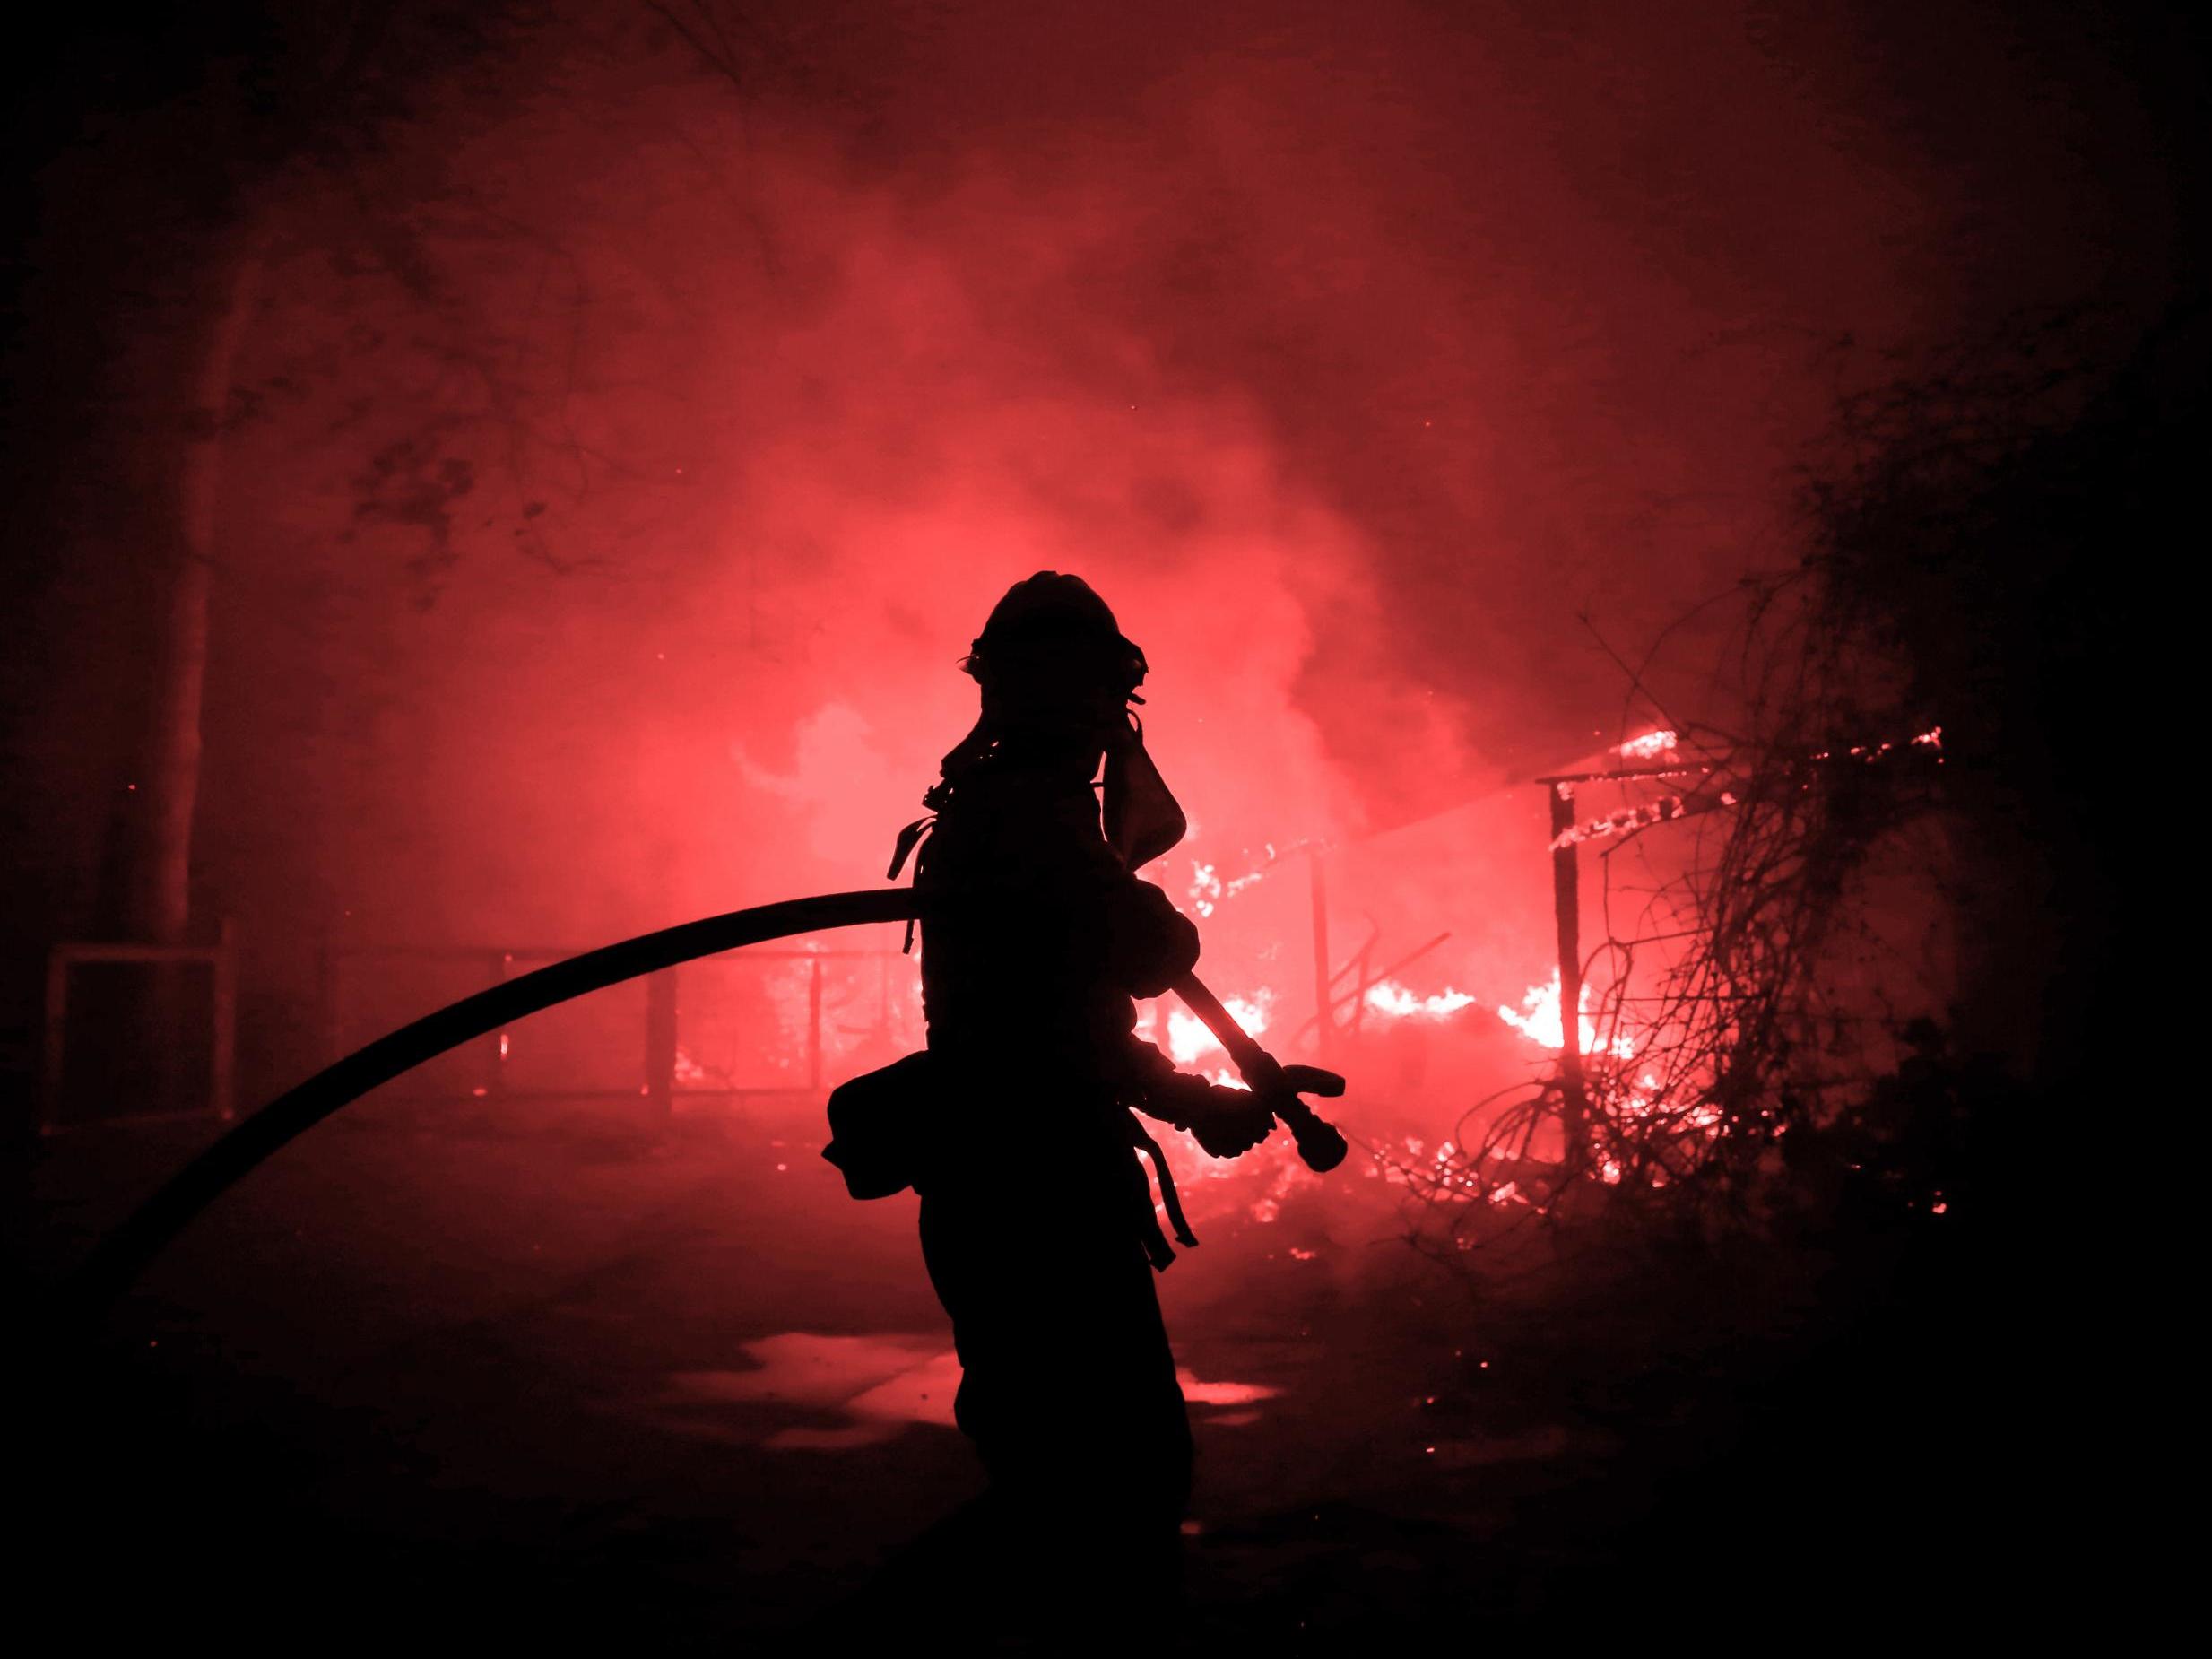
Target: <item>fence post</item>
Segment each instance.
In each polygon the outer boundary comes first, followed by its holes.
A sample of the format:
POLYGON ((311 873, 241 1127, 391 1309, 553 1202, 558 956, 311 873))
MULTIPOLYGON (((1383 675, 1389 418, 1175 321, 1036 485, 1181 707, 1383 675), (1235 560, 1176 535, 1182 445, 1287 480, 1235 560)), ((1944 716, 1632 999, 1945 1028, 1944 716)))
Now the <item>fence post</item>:
MULTIPOLYGON (((498 1099, 505 1093, 507 1053, 508 1047, 508 1033, 502 1029, 485 1038, 486 1078, 483 1093, 490 1098, 498 1099)), ((492 952, 490 958, 492 985, 501 984, 509 977, 513 960, 512 952, 492 952)))
POLYGON ((57 944, 49 951, 45 988, 45 1039, 42 1056, 39 1127, 41 1134, 52 1134, 59 1127, 64 1083, 68 984, 70 962, 65 947, 57 944))
POLYGON ((234 918, 225 916, 220 922, 218 937, 212 960, 213 991, 213 1021, 211 1068, 211 1103, 222 1121, 235 1117, 235 1063, 237 1012, 238 952, 234 918))
POLYGON ((1588 1102, 1579 1032, 1582 978, 1579 938, 1578 845, 1570 840, 1562 844, 1560 838, 1574 827, 1572 784, 1562 781, 1548 783, 1556 927, 1559 966, 1559 1013, 1562 1030, 1561 1076, 1567 1142, 1562 1160, 1570 1169, 1586 1150, 1588 1102))
POLYGON ((822 959, 819 954, 811 958, 809 987, 809 1087, 811 1092, 820 1093, 822 1088, 824 1055, 821 1019, 823 984, 822 959))
POLYGON ((664 1118, 672 1116, 672 1099, 678 1047, 678 970, 671 968, 650 975, 646 981, 646 1003, 645 1069, 646 1073, 644 1091, 655 1113, 664 1118))

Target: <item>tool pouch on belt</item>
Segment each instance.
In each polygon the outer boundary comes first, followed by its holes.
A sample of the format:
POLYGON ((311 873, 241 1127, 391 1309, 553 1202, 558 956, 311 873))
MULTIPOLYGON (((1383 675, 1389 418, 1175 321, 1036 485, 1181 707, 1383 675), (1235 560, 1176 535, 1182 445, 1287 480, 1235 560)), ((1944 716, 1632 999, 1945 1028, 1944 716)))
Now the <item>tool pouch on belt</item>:
POLYGON ((920 1169, 930 1129, 939 1119, 937 1078, 926 1049, 842 1083, 828 1096, 828 1113, 832 1138, 822 1155, 841 1171, 851 1197, 865 1200, 889 1196, 911 1186, 920 1169))

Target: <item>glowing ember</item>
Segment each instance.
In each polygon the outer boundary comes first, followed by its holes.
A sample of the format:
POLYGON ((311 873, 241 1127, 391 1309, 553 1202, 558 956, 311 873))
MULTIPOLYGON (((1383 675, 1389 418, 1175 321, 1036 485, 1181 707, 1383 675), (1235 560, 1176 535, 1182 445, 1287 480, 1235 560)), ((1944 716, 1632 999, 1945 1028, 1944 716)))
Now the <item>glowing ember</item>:
POLYGON ((1623 759, 1633 760, 1655 759, 1672 751, 1678 745, 1678 733, 1671 729, 1658 729, 1631 739, 1618 746, 1616 752, 1623 759))
POLYGON ((1191 906, 1201 918, 1212 916, 1218 900, 1224 895, 1224 885, 1213 864, 1193 861, 1193 877, 1187 894, 1191 906))
MULTIPOLYGON (((1877 743, 1852 745, 1843 752, 1849 757, 1869 762, 1879 761, 1897 748, 1895 743, 1885 741, 1877 743)), ((1909 739, 1906 746, 1929 749, 1936 753, 1938 765, 1942 763, 1942 726, 1939 725, 1909 739)), ((1828 749, 1814 752, 1811 759, 1823 761, 1834 759, 1836 752, 1828 749)))
POLYGON ((1733 793, 1722 790, 1716 795, 1670 795, 1661 799, 1618 809, 1605 817, 1583 821, 1559 832, 1548 845, 1551 851, 1560 851, 1592 839, 1629 833, 1652 825, 1739 803, 1733 793))
MULTIPOLYGON (((1190 908, 1201 918, 1212 916, 1221 901, 1239 895, 1266 878, 1268 865, 1253 869, 1244 874, 1224 880, 1217 864, 1193 860, 1193 878, 1184 894, 1190 908)), ((1263 849, 1271 865, 1276 857, 1276 850, 1271 843, 1263 849)))
MULTIPOLYGON (((1501 1004, 1496 1010, 1498 1017, 1527 1038, 1554 1050, 1565 1047, 1560 1007, 1561 991, 1559 976, 1556 970, 1547 984, 1530 986, 1518 1011, 1501 1004)), ((1636 1045, 1626 1036, 1617 1036, 1608 1044, 1600 1045, 1588 1008, 1592 987, 1586 983, 1580 987, 1577 1027, 1580 1050, 1584 1054, 1605 1053, 1620 1059, 1634 1058, 1636 1045)))

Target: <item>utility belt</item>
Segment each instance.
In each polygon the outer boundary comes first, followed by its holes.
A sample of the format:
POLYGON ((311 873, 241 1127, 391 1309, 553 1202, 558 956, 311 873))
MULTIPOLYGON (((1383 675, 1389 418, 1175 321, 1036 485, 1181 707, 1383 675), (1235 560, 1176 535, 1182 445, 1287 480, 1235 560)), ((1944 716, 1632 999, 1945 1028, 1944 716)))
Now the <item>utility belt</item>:
MULTIPOLYGON (((887 1197, 912 1186, 923 1190, 975 1170, 985 1160, 959 1146, 954 1111, 985 1090, 994 1093, 1004 1085, 977 1078, 980 1070, 948 1064, 945 1055, 925 1049, 838 1085, 827 1104, 831 1138, 822 1156, 840 1171, 852 1197, 864 1201, 887 1197)), ((1085 1136, 1079 1123, 1070 1148, 1080 1158, 1091 1151, 1126 1154, 1133 1180, 1130 1201, 1138 1236, 1154 1269, 1163 1271, 1175 1258, 1152 1200, 1153 1181, 1176 1241, 1190 1246, 1198 1243, 1186 1220, 1164 1151, 1132 1111, 1107 1094, 1096 1103, 1097 1138, 1085 1136), (1151 1161, 1152 1183, 1145 1180, 1140 1153, 1151 1161)), ((1006 1125, 1002 1132, 1015 1136, 1041 1125, 1006 1125)), ((1003 1060, 988 1068, 1003 1075, 1003 1060)), ((1048 1082, 1038 1092, 1053 1092, 1048 1082)))

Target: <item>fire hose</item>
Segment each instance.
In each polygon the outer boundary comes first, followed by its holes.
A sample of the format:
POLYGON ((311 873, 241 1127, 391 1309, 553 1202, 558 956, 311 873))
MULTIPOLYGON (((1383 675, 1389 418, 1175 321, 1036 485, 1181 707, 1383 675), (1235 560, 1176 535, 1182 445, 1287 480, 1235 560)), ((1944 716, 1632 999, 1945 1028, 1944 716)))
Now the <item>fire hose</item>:
MULTIPOLYGON (((910 887, 826 894, 736 910, 656 931, 556 962, 453 1003, 378 1038, 288 1090, 208 1146, 100 1241, 63 1289, 63 1320, 91 1325, 128 1290, 155 1256, 218 1197, 291 1142, 378 1087, 431 1059, 560 1003, 697 959, 781 938, 847 926, 914 919, 926 901, 910 887)), ((1333 1168, 1346 1156, 1346 1141, 1289 1088, 1281 1065, 1247 1034, 1193 974, 1173 987, 1221 1042, 1241 1075, 1291 1132, 1301 1158, 1317 1172, 1333 1168)))

